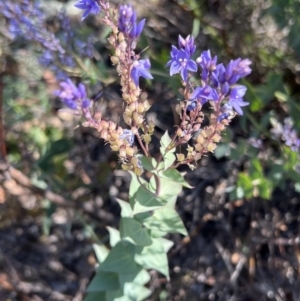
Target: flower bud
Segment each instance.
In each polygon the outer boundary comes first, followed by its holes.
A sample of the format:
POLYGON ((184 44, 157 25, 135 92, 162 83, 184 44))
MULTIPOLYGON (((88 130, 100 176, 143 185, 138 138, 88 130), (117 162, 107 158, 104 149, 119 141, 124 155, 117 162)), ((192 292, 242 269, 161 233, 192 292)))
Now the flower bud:
POLYGON ((123 164, 121 165, 122 169, 126 171, 131 170, 131 165, 127 164, 123 164))
POLYGON ((211 142, 209 142, 207 146, 207 150, 211 152, 213 152, 217 146, 215 143, 211 142))
POLYGON ((200 135, 202 134, 198 135, 197 139, 197 143, 202 144, 203 144, 205 139, 204 139, 202 135, 200 135))
POLYGON ((129 146, 127 146, 126 149, 126 154, 131 157, 132 156, 134 155, 134 149, 129 146))
POLYGON ((151 106, 150 105, 148 101, 149 100, 145 100, 143 103, 144 109, 145 112, 149 110, 151 106))
POLYGON ((137 125, 141 125, 143 122, 143 117, 141 116, 136 112, 134 112, 133 115, 133 119, 136 123, 137 125))
POLYGON ((120 59, 116 56, 111 56, 110 58, 112 63, 115 65, 118 64, 119 60, 120 59))
POLYGON ((139 113, 143 113, 144 111, 144 107, 143 103, 139 103, 138 106, 137 110, 138 110, 139 113))
POLYGON ((134 167, 134 172, 137 176, 141 176, 144 170, 138 167, 136 167, 135 169, 134 167))
POLYGON ((100 134, 100 137, 105 140, 107 140, 108 136, 108 132, 106 130, 102 130, 100 134))
POLYGON ((181 153, 177 154, 176 154, 178 162, 179 161, 180 162, 184 161, 185 157, 185 155, 181 153))
POLYGON ((119 134, 116 132, 112 132, 111 135, 112 138, 116 140, 117 139, 119 138, 119 134))
POLYGON ((203 149, 203 145, 201 144, 197 144, 196 143, 195 148, 198 152, 201 152, 203 149))
POLYGON ((135 136, 138 132, 138 129, 136 127, 132 127, 131 130, 131 131, 135 136))
MULTIPOLYGON (((116 35, 117 35, 119 31, 117 27, 114 27, 113 30, 113 34, 116 35)), ((109 5, 108 2, 107 5, 109 5)), ((108 8, 108 7, 107 6, 107 8, 108 8)))
POLYGON ((179 127, 176 132, 176 133, 178 137, 182 137, 183 136, 183 132, 179 127))
POLYGON ((151 136, 149 134, 145 134, 144 136, 143 134, 143 139, 146 144, 149 144, 151 141, 151 136))
POLYGON ((102 119, 101 123, 100 123, 103 129, 108 129, 109 125, 107 121, 103 120, 102 119))
POLYGON ((123 119, 126 124, 131 125, 132 122, 132 118, 128 116, 124 113, 123 115, 123 119))
POLYGON ((221 140, 221 136, 217 133, 212 137, 213 142, 219 142, 221 140))
POLYGON ((111 145, 111 149, 114 151, 119 151, 119 149, 120 149, 118 145, 111 145))
POLYGON ((119 75, 120 75, 122 71, 121 66, 122 65, 117 65, 116 70, 119 75))
POLYGON ((109 121, 109 128, 111 131, 115 130, 117 125, 113 122, 111 121, 109 121))
POLYGON ((125 38, 123 33, 121 31, 118 36, 118 38, 119 42, 123 42, 125 38))

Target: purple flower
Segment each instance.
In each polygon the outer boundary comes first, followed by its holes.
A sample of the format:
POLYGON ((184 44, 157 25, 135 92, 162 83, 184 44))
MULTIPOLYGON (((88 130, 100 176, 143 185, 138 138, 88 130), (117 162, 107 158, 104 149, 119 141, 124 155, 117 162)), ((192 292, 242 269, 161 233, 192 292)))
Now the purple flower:
POLYGON ((298 138, 296 130, 293 127, 293 122, 291 118, 287 118, 284 120, 284 124, 282 134, 282 138, 285 142, 286 145, 290 147, 293 151, 298 151, 300 147, 300 138, 298 138))
POLYGON ((136 13, 133 9, 131 5, 121 5, 119 9, 119 15, 118 26, 120 31, 128 35, 132 38, 136 38, 139 37, 144 27, 145 23, 145 19, 142 19, 137 25, 136 18, 136 13))
POLYGON ((243 115, 243 112, 241 108, 242 107, 249 105, 249 103, 243 101, 243 98, 245 94, 247 89, 246 87, 241 85, 236 85, 238 86, 235 86, 231 89, 229 97, 229 101, 232 106, 238 114, 243 115))
POLYGON ((200 56, 200 57, 197 58, 196 61, 200 66, 202 69, 201 78, 203 81, 207 81, 209 76, 210 72, 214 71, 217 67, 217 57, 216 55, 213 59, 211 56, 210 50, 206 50, 208 51, 203 51, 200 56))
POLYGON ((231 60, 226 69, 226 78, 230 84, 232 84, 236 83, 239 79, 244 77, 250 74, 252 70, 251 69, 249 66, 252 62, 248 59, 241 60, 243 59, 239 58, 233 61, 231 60))
POLYGON ((79 9, 85 10, 82 16, 81 21, 83 20, 91 13, 97 15, 95 14, 99 14, 101 9, 98 3, 94 0, 80 0, 74 4, 75 7, 79 9))
POLYGON ((132 27, 130 31, 129 35, 131 38, 135 38, 139 37, 144 27, 146 19, 143 19, 137 24, 135 21, 132 25, 132 27))
POLYGON ((134 135, 131 130, 126 129, 124 130, 122 135, 120 135, 120 137, 122 140, 126 140, 130 145, 131 147, 134 142, 134 135))
POLYGON ((179 48, 183 49, 191 56, 193 55, 196 49, 196 46, 194 44, 194 38, 192 36, 188 35, 185 40, 181 35, 179 35, 178 40, 179 48))
POLYGON ((44 47, 50 50, 58 51, 61 53, 65 52, 61 46, 59 41, 52 32, 50 32, 44 27, 46 18, 42 11, 40 10, 38 6, 31 2, 27 1, 18 1, 22 3, 12 3, 12 1, 0 1, 0 10, 9 20, 9 29, 14 38, 18 35, 21 35, 28 40, 36 41, 44 45, 44 47))
POLYGON ((211 77, 212 82, 215 88, 220 87, 220 85, 225 83, 225 75, 226 69, 223 64, 219 64, 215 67, 217 68, 212 72, 211 77))
POLYGON ((61 89, 62 90, 55 91, 54 94, 55 95, 62 99, 62 101, 65 105, 71 109, 75 110, 88 108, 90 104, 90 100, 87 97, 86 90, 85 86, 81 83, 80 83, 77 88, 76 85, 70 80, 72 79, 68 79, 65 81, 60 83, 61 89))
POLYGON ((131 77, 137 87, 139 84, 139 77, 141 76, 147 79, 154 79, 148 70, 151 66, 149 58, 144 60, 141 60, 137 61, 137 60, 133 62, 133 66, 131 72, 131 77))
POLYGON ((170 76, 172 76, 175 74, 180 73, 182 78, 185 82, 187 81, 188 71, 192 72, 196 72, 197 70, 197 66, 196 62, 191 59, 189 54, 184 50, 182 49, 178 50, 175 46, 172 45, 172 50, 170 54, 171 56, 171 60, 167 63, 166 67, 170 66, 170 76))
POLYGON ((229 120, 233 118, 236 114, 233 110, 233 108, 230 102, 226 102, 221 108, 221 113, 218 117, 218 122, 220 122, 225 119, 229 120))
POLYGON ((204 86, 206 87, 197 87, 193 92, 190 97, 192 99, 199 99, 202 105, 203 104, 210 100, 217 101, 219 98, 217 91, 209 86, 204 86))
POLYGON ((41 56, 40 56, 39 60, 40 64, 46 67, 47 67, 52 63, 54 58, 53 57, 53 53, 51 51, 47 50, 46 51, 45 50, 41 56))

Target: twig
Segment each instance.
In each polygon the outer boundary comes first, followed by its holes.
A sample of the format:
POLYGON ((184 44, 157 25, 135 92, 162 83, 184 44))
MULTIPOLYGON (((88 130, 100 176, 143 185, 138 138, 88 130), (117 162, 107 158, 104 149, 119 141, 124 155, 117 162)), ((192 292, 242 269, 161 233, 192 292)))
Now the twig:
POLYGON ((238 278, 240 274, 242 269, 246 262, 247 261, 245 256, 241 256, 241 257, 236 266, 235 270, 231 275, 230 279, 230 283, 233 285, 235 285, 238 278))
POLYGON ((228 253, 219 242, 220 241, 214 241, 214 245, 215 245, 223 260, 225 264, 230 275, 232 275, 234 271, 230 261, 229 255, 228 253))

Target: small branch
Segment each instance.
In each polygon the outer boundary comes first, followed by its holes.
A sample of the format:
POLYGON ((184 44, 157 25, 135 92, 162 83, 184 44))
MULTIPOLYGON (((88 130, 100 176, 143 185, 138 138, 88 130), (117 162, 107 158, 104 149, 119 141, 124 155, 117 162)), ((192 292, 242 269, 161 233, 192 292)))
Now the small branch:
POLYGON ((140 146, 142 149, 146 157, 149 157, 149 153, 145 147, 141 139, 139 134, 138 133, 134 136, 136 136, 140 146))
POLYGON ((12 165, 5 164, 6 166, 1 165, 3 166, 0 166, 0 170, 4 175, 6 179, 10 179, 14 180, 17 184, 24 188, 28 189, 34 193, 43 197, 47 199, 51 202, 55 204, 63 207, 74 208, 76 207, 76 203, 73 201, 65 198, 60 195, 53 192, 47 189, 43 189, 32 184, 29 178, 20 171, 11 166, 12 165))
POLYGON ((241 256, 240 260, 238 262, 234 271, 231 275, 230 279, 230 283, 233 285, 235 285, 238 278, 240 274, 243 267, 247 261, 246 257, 245 256, 241 256))
POLYGON ((156 195, 159 196, 160 192, 160 181, 159 177, 155 174, 153 174, 155 179, 156 185, 156 195))

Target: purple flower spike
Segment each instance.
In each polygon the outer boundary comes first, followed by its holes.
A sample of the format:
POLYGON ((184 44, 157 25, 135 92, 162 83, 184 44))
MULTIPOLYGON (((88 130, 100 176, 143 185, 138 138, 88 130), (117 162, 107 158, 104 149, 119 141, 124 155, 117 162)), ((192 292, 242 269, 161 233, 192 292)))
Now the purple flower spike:
POLYGON ((230 92, 229 101, 232 106, 238 114, 243 115, 243 112, 241 108, 242 107, 249 105, 249 103, 243 101, 243 98, 245 94, 247 89, 245 86, 239 85, 234 87, 233 87, 230 92))
POLYGON ((207 87, 197 87, 191 95, 190 98, 193 99, 198 99, 201 103, 202 105, 208 101, 210 100, 217 101, 219 98, 217 91, 209 86, 205 86, 207 87))
POLYGON ((137 23, 136 22, 136 13, 133 9, 131 5, 121 5, 119 9, 119 19, 118 26, 120 31, 124 33, 129 34, 130 30, 133 28, 133 24, 137 23))
POLYGON ((187 81, 188 71, 192 72, 196 72, 197 70, 197 66, 196 62, 190 59, 190 55, 184 50, 182 49, 178 50, 175 46, 172 46, 172 50, 170 54, 171 55, 171 59, 167 64, 167 66, 170 66, 170 76, 172 76, 175 74, 180 73, 182 78, 185 82, 187 81))
POLYGON ((134 61, 133 66, 131 72, 131 77, 134 82, 136 86, 139 86, 139 77, 141 76, 147 79, 154 79, 148 70, 149 68, 150 70, 151 64, 149 59, 145 59, 145 60, 134 61))
POLYGON ((90 100, 87 97, 86 89, 84 85, 80 83, 77 88, 75 84, 69 78, 65 81, 60 83, 61 89, 62 90, 55 91, 54 94, 55 95, 62 99, 62 102, 68 107, 73 110, 84 109, 88 108, 90 104, 90 100))
POLYGON ((101 9, 98 3, 94 0, 80 0, 74 4, 75 7, 79 9, 85 10, 82 16, 81 21, 82 21, 91 13, 96 15, 100 13, 101 9))
POLYGON ((146 19, 142 19, 139 23, 140 24, 136 24, 136 22, 134 22, 134 23, 131 30, 129 35, 131 38, 135 38, 139 37, 144 27, 146 19))
POLYGON ((188 35, 185 40, 181 35, 179 35, 178 40, 179 48, 183 49, 191 56, 193 55, 196 49, 196 46, 194 44, 194 38, 192 36, 188 35))

